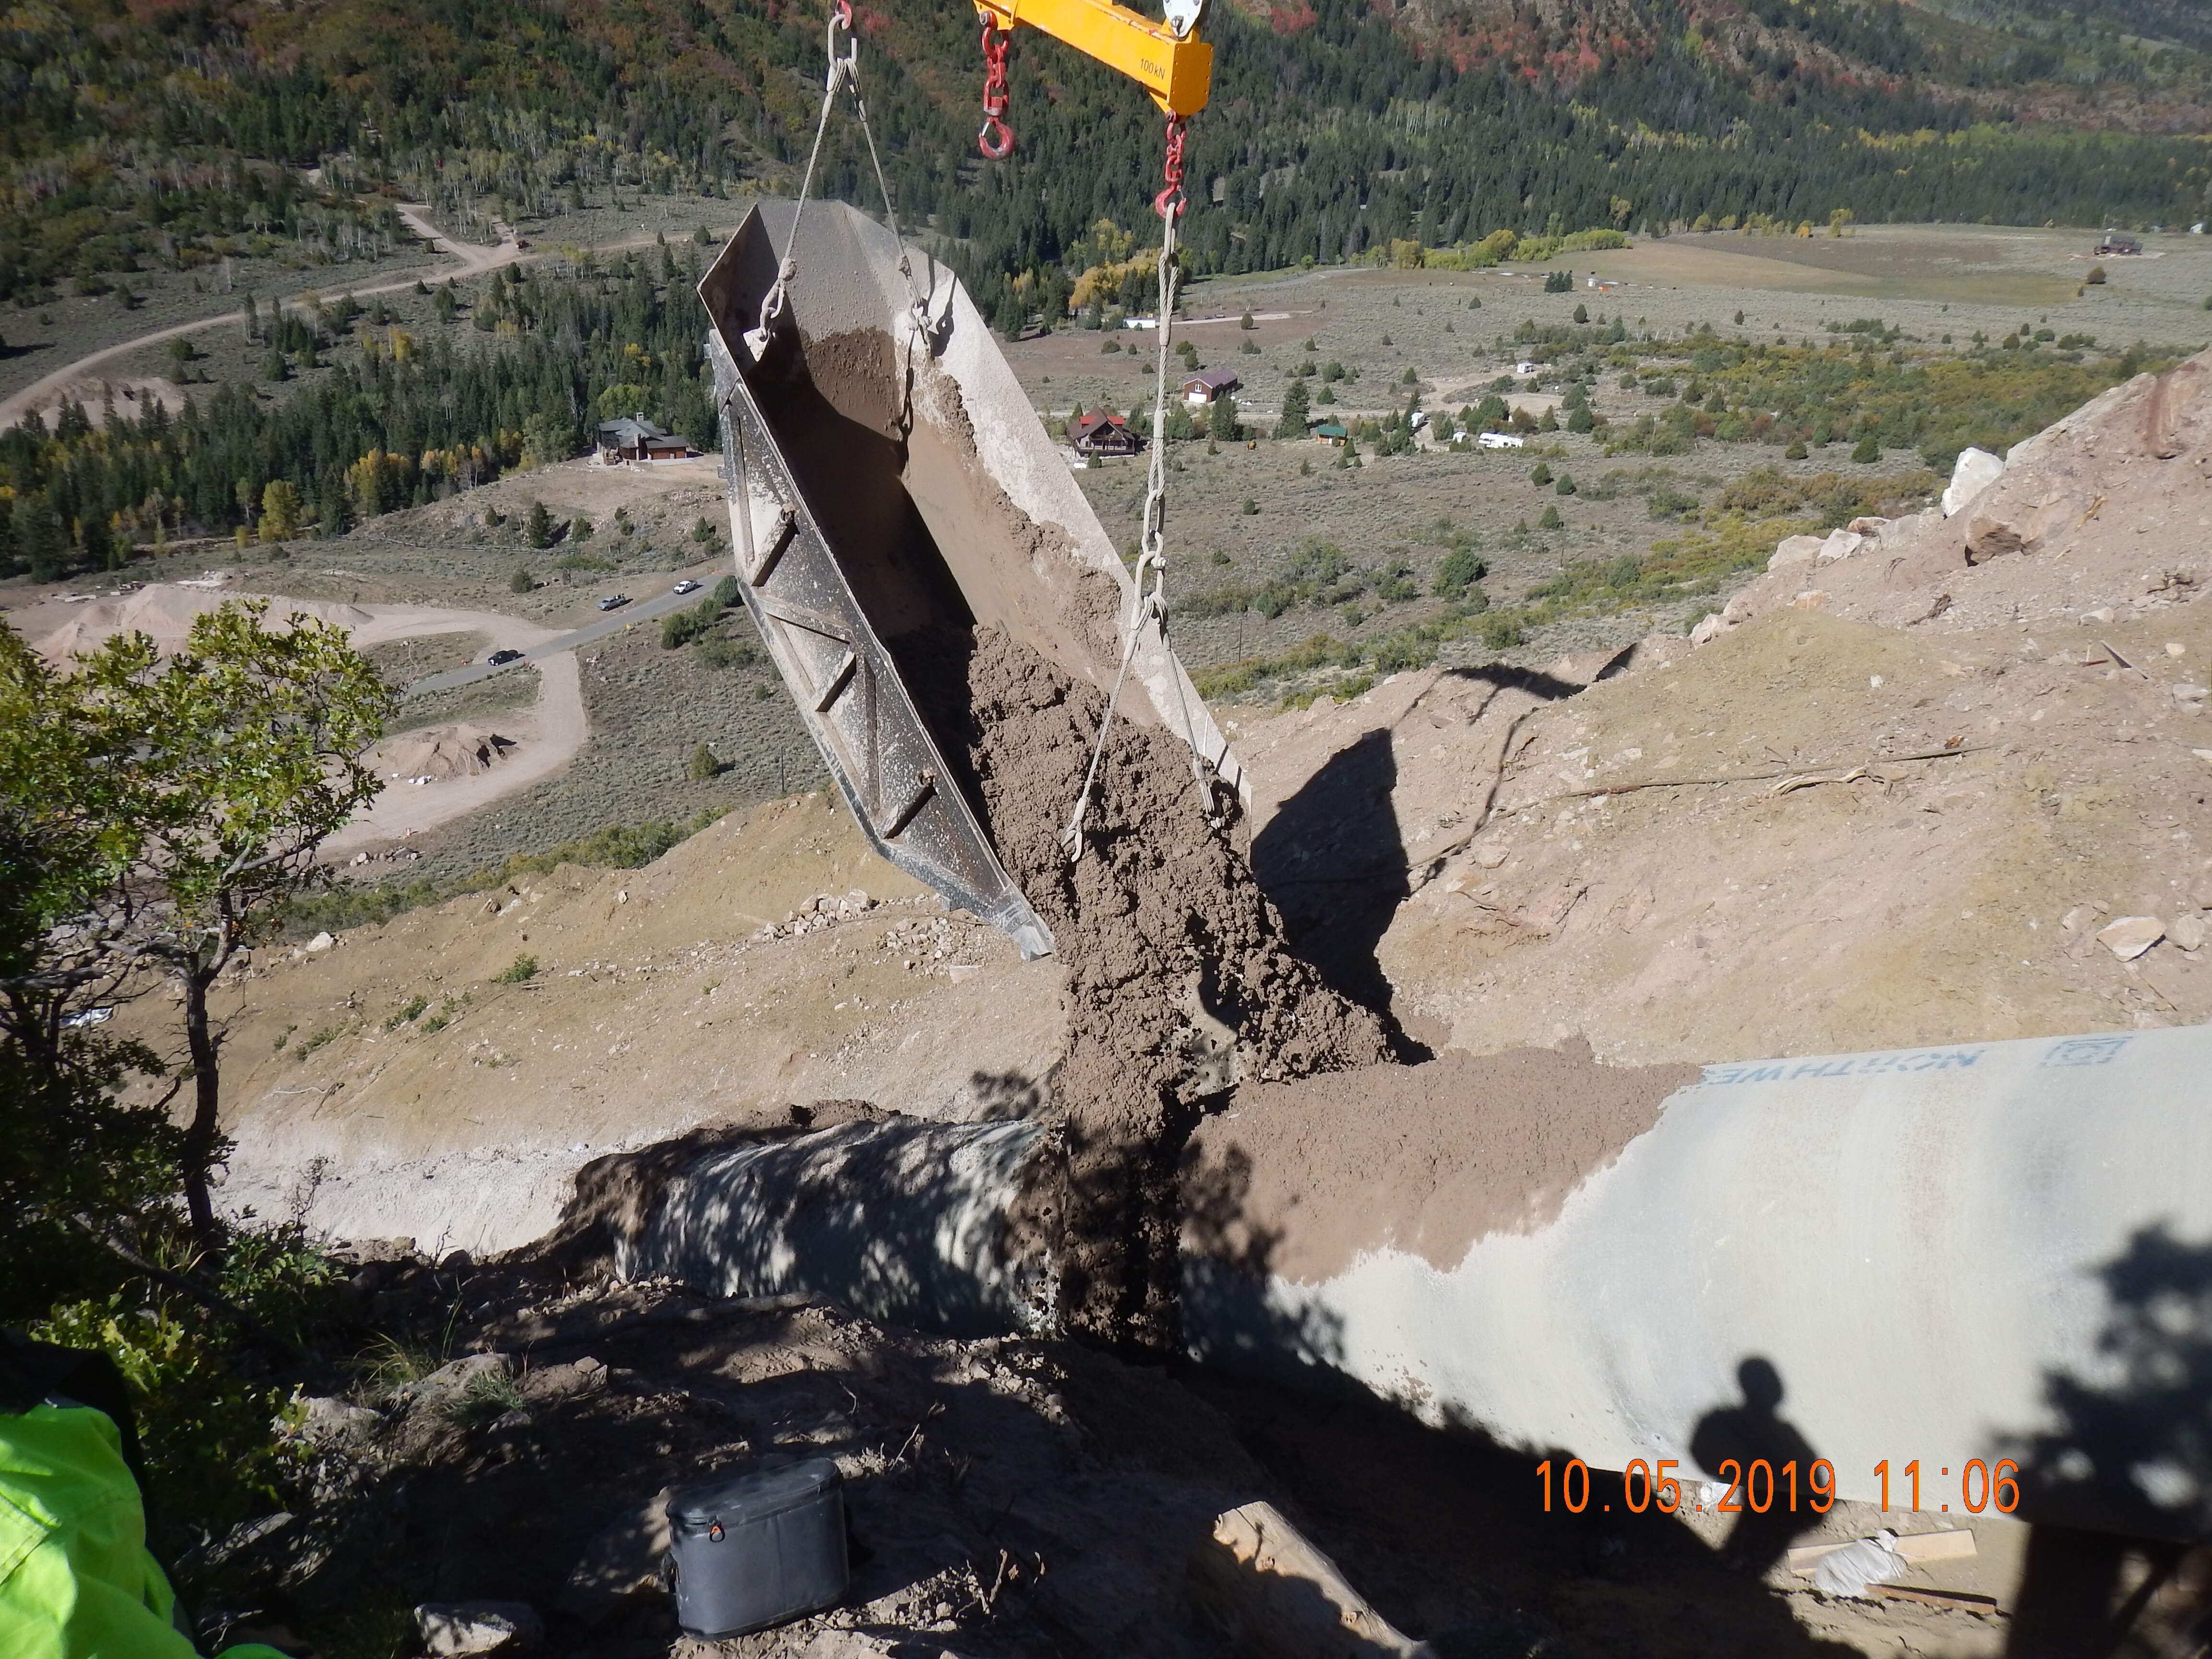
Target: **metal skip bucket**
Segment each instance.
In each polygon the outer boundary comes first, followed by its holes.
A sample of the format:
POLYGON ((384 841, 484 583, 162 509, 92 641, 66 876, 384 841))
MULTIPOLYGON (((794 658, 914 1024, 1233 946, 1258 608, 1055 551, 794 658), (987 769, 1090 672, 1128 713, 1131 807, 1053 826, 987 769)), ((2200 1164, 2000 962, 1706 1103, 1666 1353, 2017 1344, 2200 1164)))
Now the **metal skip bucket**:
MULTIPOLYGON (((1052 951, 1053 935, 1005 870, 922 714, 896 650, 910 636, 988 624, 1036 651, 1070 678, 1111 688, 1132 622, 1131 579, 965 291, 946 268, 842 204, 764 202, 754 207, 699 285, 708 318, 737 579, 747 606, 856 821, 884 857, 1013 938, 1028 957, 1052 951)), ((1142 618, 1119 714, 1178 732, 1227 786, 1245 792, 1241 769, 1154 621, 1142 618)))

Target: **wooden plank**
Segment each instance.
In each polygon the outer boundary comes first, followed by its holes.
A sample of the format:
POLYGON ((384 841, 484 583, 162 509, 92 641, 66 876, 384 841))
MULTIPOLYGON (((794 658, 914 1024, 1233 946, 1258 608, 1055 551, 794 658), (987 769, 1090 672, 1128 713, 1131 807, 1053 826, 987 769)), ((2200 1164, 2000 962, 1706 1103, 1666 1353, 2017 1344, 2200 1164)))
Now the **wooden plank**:
MULTIPOLYGON (((1917 1566, 1936 1562, 1972 1559, 1978 1553, 1973 1532, 1964 1528, 1897 1536, 1893 1547, 1899 1558, 1917 1566)), ((1789 1551, 1785 1560, 1790 1571, 1800 1576, 1810 1577, 1820 1559, 1856 1540, 1844 1540, 1837 1542, 1797 1547, 1789 1551)))

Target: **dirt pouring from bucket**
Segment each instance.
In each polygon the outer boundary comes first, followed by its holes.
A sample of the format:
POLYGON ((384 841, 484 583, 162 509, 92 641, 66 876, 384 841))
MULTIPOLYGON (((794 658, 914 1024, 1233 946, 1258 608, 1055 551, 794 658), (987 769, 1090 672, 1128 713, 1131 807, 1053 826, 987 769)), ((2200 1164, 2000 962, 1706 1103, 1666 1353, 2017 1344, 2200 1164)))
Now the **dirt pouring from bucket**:
POLYGON ((1110 730, 1085 820, 1081 856, 1072 862, 1060 843, 1107 702, 1103 693, 1059 673, 1039 654, 985 625, 969 630, 938 629, 900 641, 902 668, 1008 871, 1054 932, 1066 973, 1065 1053, 1048 1081, 1065 1175, 1055 1196, 1034 1200, 1015 1225, 1047 1230, 1061 1267, 1062 1316, 1071 1330, 1136 1347, 1167 1351, 1178 1344, 1178 1161, 1206 1109, 1242 1079, 1285 1080, 1393 1060, 1395 1047, 1382 1018, 1330 990, 1311 965, 1294 955, 1237 842, 1237 803, 1222 791, 1211 823, 1182 742, 1161 728, 1119 716, 1110 730))

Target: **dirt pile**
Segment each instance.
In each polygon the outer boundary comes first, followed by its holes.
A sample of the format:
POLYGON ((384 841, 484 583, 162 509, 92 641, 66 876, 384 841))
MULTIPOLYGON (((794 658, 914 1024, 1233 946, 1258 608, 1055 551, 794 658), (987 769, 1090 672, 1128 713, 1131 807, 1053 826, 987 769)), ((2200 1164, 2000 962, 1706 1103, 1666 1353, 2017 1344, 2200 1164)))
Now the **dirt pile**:
POLYGON ((497 765, 514 745, 512 739, 477 726, 464 723, 424 728, 375 745, 366 757, 368 763, 386 778, 414 781, 439 781, 454 777, 479 775, 497 765))
POLYGON ((288 618, 306 616, 351 630, 363 628, 375 621, 375 613, 356 605, 333 601, 257 595, 222 587, 153 583, 119 599, 94 600, 74 610, 68 621, 36 641, 39 652, 57 664, 78 653, 90 651, 117 633, 133 630, 148 634, 164 653, 179 648, 199 614, 236 599, 262 598, 270 599, 269 625, 280 627, 288 618))
POLYGON ((1050 1079, 1054 1107, 1062 1118, 1068 1164, 1066 1212, 1052 1219, 1062 1235, 1066 1313, 1074 1328, 1162 1348, 1174 1344, 1176 1279, 1175 1174, 1177 1156, 1206 1098, 1222 1093, 1235 1070, 1257 1079, 1288 1079, 1385 1060, 1390 1049, 1382 1019, 1329 990, 1310 965, 1290 953, 1279 923, 1233 841, 1234 801, 1223 800, 1224 823, 1209 825, 1182 744, 1164 731, 1124 719, 1115 722, 1087 817, 1082 858, 1071 864, 1057 839, 1075 801, 1106 699, 992 629, 938 633, 914 641, 902 655, 941 744, 956 757, 1002 861, 1054 933, 1066 975, 1066 1046, 1050 1079))
POLYGON ((1190 1140, 1183 1176, 1188 1247, 1249 1273, 1265 1271, 1297 1282, 1318 1283, 1349 1268, 1361 1253, 1388 1248, 1420 1255, 1443 1272, 1457 1266, 1474 1242, 1491 1232, 1534 1232, 1555 1218, 1569 1194, 1655 1122, 1666 1097, 1698 1079, 1698 1067, 1683 1065, 1620 1069, 1595 1065, 1588 1045, 1577 1039, 1555 1050, 1523 1048, 1482 1057, 1454 1052, 1413 1066, 1382 1066, 1240 1088, 1231 1112, 1208 1118, 1190 1140))
POLYGON ((1897 627, 1960 631, 2043 620, 2136 615, 2193 595, 2212 544, 2212 351, 2159 375, 2143 374, 2112 388, 2008 453, 2002 461, 1967 459, 1943 506, 1895 521, 1868 521, 1863 540, 1832 543, 1830 556, 1794 561, 1778 551, 1776 567, 1734 597, 1723 617, 1730 625, 1786 606, 1897 627))

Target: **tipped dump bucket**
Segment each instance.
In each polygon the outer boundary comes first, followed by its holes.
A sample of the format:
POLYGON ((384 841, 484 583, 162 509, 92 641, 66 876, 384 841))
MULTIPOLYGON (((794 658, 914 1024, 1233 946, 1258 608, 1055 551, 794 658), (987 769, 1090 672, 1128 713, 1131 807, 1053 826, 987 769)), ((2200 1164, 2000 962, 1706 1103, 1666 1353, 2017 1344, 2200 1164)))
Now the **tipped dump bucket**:
MULTIPOLYGON (((1012 937, 1029 957, 1053 950, 1051 933, 1006 872, 919 708, 929 705, 897 654, 902 642, 943 629, 994 626, 1073 678, 1113 686, 1131 616, 1130 578, 964 290, 946 268, 842 204, 766 202, 751 210, 699 286, 709 319, 737 575, 744 599, 855 818, 882 855, 1012 937)), ((1144 621, 1119 706, 1121 716, 1181 734, 1222 783, 1244 793, 1242 771, 1156 623, 1144 621)))

